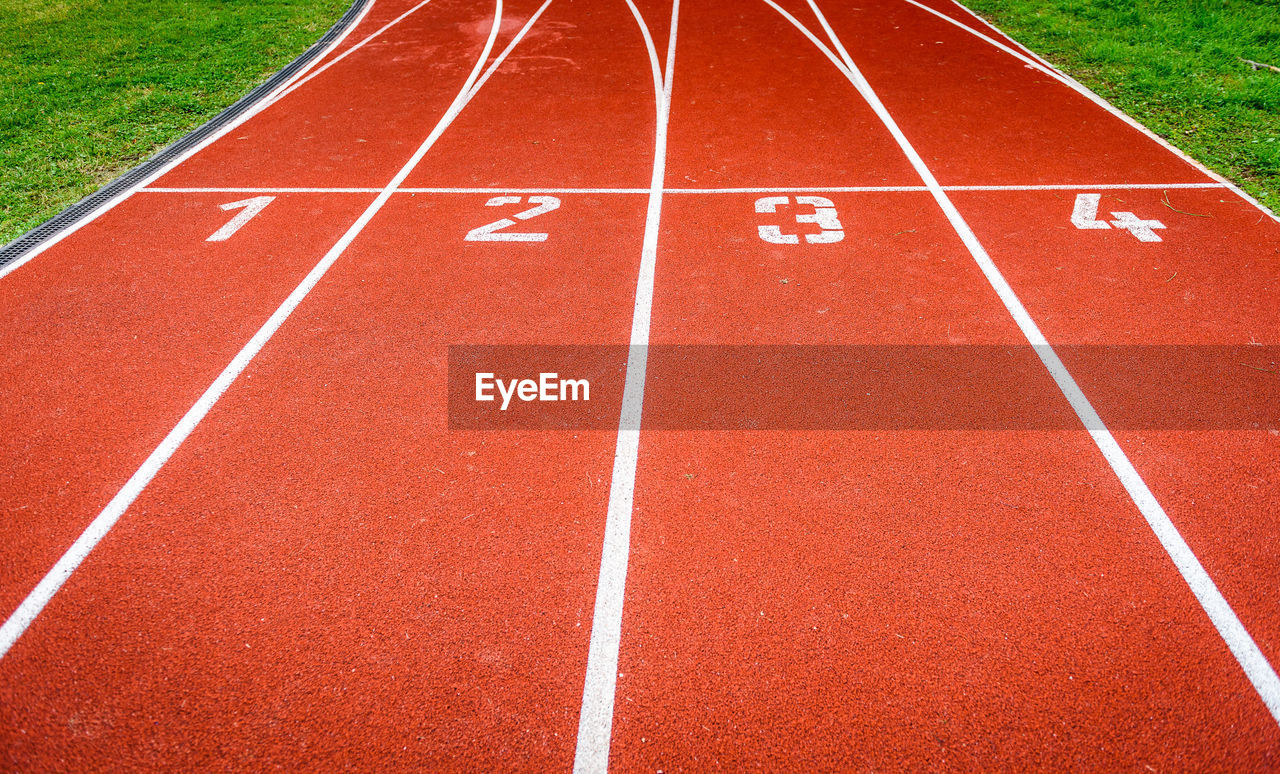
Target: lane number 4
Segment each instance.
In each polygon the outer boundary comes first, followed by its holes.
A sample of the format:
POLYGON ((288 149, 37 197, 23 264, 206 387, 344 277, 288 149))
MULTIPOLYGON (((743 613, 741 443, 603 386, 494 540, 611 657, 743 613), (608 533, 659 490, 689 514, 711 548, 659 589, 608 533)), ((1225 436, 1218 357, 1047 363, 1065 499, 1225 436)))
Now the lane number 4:
MULTIPOLYGON (((561 203, 557 197, 549 196, 530 196, 527 201, 535 206, 515 214, 515 220, 504 218, 473 229, 465 235, 465 241, 505 241, 538 242, 547 240, 548 233, 515 232, 503 231, 509 227, 516 225, 517 220, 528 220, 559 208, 561 203)), ((486 206, 494 207, 521 203, 521 196, 496 196, 486 201, 486 206)))
POLYGON ((1108 222, 1096 218, 1101 195, 1096 193, 1083 193, 1076 196, 1071 223, 1078 229, 1086 230, 1115 228, 1127 230, 1141 242, 1162 242, 1161 238, 1154 232, 1158 229, 1166 229, 1165 225, 1157 220, 1143 220, 1131 212, 1112 212, 1113 221, 1108 222))
MULTIPOLYGON (((845 235, 833 203, 827 198, 816 196, 795 196, 796 205, 807 205, 814 210, 810 213, 801 212, 794 215, 797 224, 817 224, 821 229, 820 233, 805 233, 805 241, 812 244, 833 243, 841 241, 845 235)), ((799 244, 799 236, 795 234, 783 233, 779 225, 760 225, 757 230, 762 241, 774 244, 799 244)), ((791 197, 783 196, 773 196, 759 198, 755 203, 755 212, 775 214, 779 205, 788 205, 791 197)))
POLYGON ((261 196, 220 205, 220 209, 227 211, 237 209, 243 209, 237 215, 208 237, 205 241, 214 242, 226 241, 271 203, 277 197, 271 196, 261 196))

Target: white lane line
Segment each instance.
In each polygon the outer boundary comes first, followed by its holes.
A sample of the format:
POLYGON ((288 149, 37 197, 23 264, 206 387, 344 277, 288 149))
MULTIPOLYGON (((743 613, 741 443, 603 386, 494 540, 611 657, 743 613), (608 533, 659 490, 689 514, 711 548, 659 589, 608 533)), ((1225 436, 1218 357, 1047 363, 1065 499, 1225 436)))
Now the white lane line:
POLYGON ((955 0, 952 0, 953 4, 981 23, 987 28, 1010 41, 1020 50, 1024 53, 1051 68, 1056 69, 1049 61, 1039 54, 1005 33, 977 14, 965 6, 955 0))
MULTIPOLYGON (((1042 58, 1019 43, 1019 47, 1025 50, 1033 59, 986 35, 938 11, 913 0, 904 0, 964 30, 1049 75, 1124 122, 1215 181, 1228 188, 1275 221, 1280 222, 1280 217, 1225 177, 1196 160, 1151 130, 1123 112, 1072 77, 1052 65, 1042 58)), ((997 33, 1012 40, 1008 35, 956 0, 952 0, 954 4, 997 33)))
MULTIPOLYGON (((400 187, 396 193, 490 194, 538 194, 542 193, 589 194, 650 194, 650 188, 531 188, 443 187, 400 187)), ((217 187, 177 188, 154 187, 143 189, 139 193, 356 193, 377 193, 383 189, 377 188, 221 188, 217 187)))
POLYGON ((848 78, 852 80, 853 76, 843 60, 838 57, 829 47, 818 38, 798 19, 772 0, 762 0, 787 20, 803 34, 813 45, 831 61, 836 68, 848 78))
POLYGON ((552 0, 545 0, 542 4, 512 39, 492 64, 483 74, 463 99, 457 110, 450 115, 447 122, 443 122, 438 128, 438 132, 442 133, 452 122, 457 113, 464 107, 487 82, 505 60, 512 50, 521 42, 523 38, 551 4, 552 0))
POLYGON ((610 491, 574 761, 574 774, 604 774, 608 769, 635 484, 661 209, 665 179, 666 148, 678 23, 679 0, 673 0, 664 78, 650 30, 632 0, 626 0, 643 36, 654 79, 656 117, 654 161, 635 299, 628 360, 610 491))
POLYGON ((1176 189, 1204 189, 1225 188, 1224 184, 1217 182, 1198 182, 1200 183, 1142 184, 1056 184, 1034 185, 959 185, 939 186, 945 191, 1026 191, 1049 190, 1136 190, 1149 189, 1153 190, 1176 189))
MULTIPOLYGON (((394 193, 478 89, 477 79, 491 52, 501 24, 502 0, 496 0, 493 25, 480 56, 458 94, 425 141, 356 221, 295 289, 220 374, 68 550, 0 627, 0 659, 4 656, 93 549, 105 536, 268 341, 394 193)), ((494 62, 489 73, 500 64, 541 14, 541 8, 494 62)))
POLYGON ((444 193, 473 194, 619 194, 648 194, 652 191, 647 188, 403 188, 401 193, 444 193))
POLYGON ((953 0, 953 4, 981 23, 987 28, 1011 41, 1019 50, 1035 59, 1046 66, 1056 70, 1049 61, 1020 42, 1007 35, 963 5, 953 0))
MULTIPOLYGON (((965 7, 955 3, 959 7, 975 18, 996 33, 1003 36, 1010 41, 1018 48, 1020 52, 1032 58, 1049 69, 1057 69, 1052 67, 1054 66, 1041 56, 997 29, 965 7)), ((961 22, 930 7, 926 6, 924 8, 932 13, 943 16, 950 21, 962 25, 961 22)))
POLYGON ((228 133, 237 128, 256 114, 274 99, 274 95, 294 84, 310 70, 321 62, 359 26, 378 0, 371 0, 361 13, 343 33, 334 39, 324 51, 278 87, 276 91, 262 100, 235 120, 161 167, 152 174, 104 203, 95 210, 38 245, 18 259, 0 268, 1 279, 92 222, 171 170, 228 133))
POLYGON ((297 80, 286 89, 266 101, 257 112, 263 110, 287 96, 367 44, 377 38, 415 12, 428 4, 432 0, 422 0, 417 4, 325 64, 303 79, 297 80))
POLYGON ((1038 57, 1033 58, 1003 43, 972 28, 953 18, 915 0, 903 0, 903 1, 924 11, 983 40, 993 46, 1013 56, 1028 66, 1033 68, 1070 87, 1064 74, 1060 73, 1038 57))
POLYGON ((826 193, 883 192, 918 192, 928 190, 922 186, 849 186, 847 187, 745 187, 723 188, 667 188, 665 193, 676 194, 713 194, 736 193, 793 193, 816 192, 826 193))
MULTIPOLYGON (((1027 191, 1050 190, 1087 190, 1104 189, 1108 190, 1167 189, 1201 189, 1224 188, 1225 184, 1214 182, 1196 182, 1198 183, 1080 184, 983 185, 960 185, 940 186, 947 191, 1027 191)), ((664 191, 669 194, 769 193, 798 193, 813 192, 817 193, 898 192, 924 192, 932 190, 927 186, 856 186, 834 187, 761 187, 721 188, 668 188, 664 191)))
POLYGON ((1255 642, 1103 422, 968 225, 854 63, 814 0, 806 0, 845 64, 844 73, 881 120, 933 194, 935 199, 1027 340, 1032 346, 1155 534, 1260 696, 1276 722, 1280 724, 1280 679, 1255 642))
MULTIPOLYGON (((316 188, 265 187, 148 187, 137 190, 140 193, 310 193, 380 193, 383 188, 358 188, 354 187, 316 188)), ((397 189, 402 191, 406 189, 397 189)))
MULTIPOLYGON (((1226 184, 1215 182, 1192 183, 1084 184, 983 185, 957 185, 941 186, 945 191, 1008 191, 1075 190, 1203 189, 1226 188, 1226 184)), ((926 186, 772 187, 702 188, 664 188, 664 194, 795 193, 924 192, 931 190, 926 186)), ((652 189, 626 188, 421 188, 401 187, 395 193, 467 194, 650 194, 652 189)), ((379 193, 381 188, 285 188, 273 187, 251 188, 174 188, 154 187, 141 189, 138 193, 379 193)))

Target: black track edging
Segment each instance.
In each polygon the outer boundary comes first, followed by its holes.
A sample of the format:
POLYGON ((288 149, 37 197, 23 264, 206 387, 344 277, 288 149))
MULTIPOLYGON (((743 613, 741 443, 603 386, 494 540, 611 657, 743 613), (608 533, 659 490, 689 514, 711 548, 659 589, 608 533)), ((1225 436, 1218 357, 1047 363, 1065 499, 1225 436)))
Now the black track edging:
POLYGON ((0 249, 0 269, 15 261, 67 228, 96 211, 103 205, 244 114, 291 77, 322 54, 329 43, 345 33, 372 0, 353 0, 348 10, 320 39, 287 65, 233 104, 205 123, 161 150, 155 155, 16 239, 0 249))

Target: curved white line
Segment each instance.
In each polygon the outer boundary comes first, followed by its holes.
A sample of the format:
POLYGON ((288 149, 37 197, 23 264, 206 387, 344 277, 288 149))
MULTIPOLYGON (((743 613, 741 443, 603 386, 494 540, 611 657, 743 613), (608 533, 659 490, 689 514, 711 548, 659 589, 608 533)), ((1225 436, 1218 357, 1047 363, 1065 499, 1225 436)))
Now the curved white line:
POLYGON ((543 3, 518 32, 477 82, 467 95, 461 106, 463 108, 489 79, 516 46, 537 21, 553 0, 545 0, 543 3))
POLYGON ((226 126, 164 165, 155 172, 101 205, 95 210, 40 244, 18 259, 0 268, 1 279, 95 220, 194 155, 242 124, 275 99, 275 95, 288 88, 311 69, 322 61, 355 30, 367 15, 377 0, 371 0, 362 12, 345 31, 331 42, 323 53, 316 57, 256 105, 226 126))
MULTIPOLYGON (((656 47, 646 22, 644 20, 641 13, 631 0, 625 0, 641 31, 650 63, 653 80, 656 118, 656 127, 660 128, 664 120, 663 116, 664 112, 666 92, 661 65, 656 51, 656 47)), ((655 164, 659 163, 659 159, 655 158, 655 164)), ((665 157, 660 162, 665 165, 665 157)))
POLYGON ((1009 54, 1031 67, 1051 77, 1070 88, 1070 85, 1066 76, 1040 60, 1032 58, 1008 46, 1003 43, 972 28, 953 18, 915 0, 902 0, 905 2, 929 13, 948 23, 953 25, 983 40, 993 46, 1009 54))
POLYGON ((1053 66, 1049 61, 1020 42, 1014 39, 968 8, 955 0, 952 0, 953 4, 981 23, 987 28, 1013 42, 1014 45, 1024 53, 1034 58, 1047 66, 1052 68, 1053 66))
POLYGON ((859 93, 880 119, 926 184, 945 215, 1024 336, 1033 347, 1049 373, 1193 593, 1276 722, 1280 724, 1280 679, 1255 642, 1104 423, 948 196, 903 133, 851 58, 814 0, 806 0, 846 65, 843 70, 859 93))
MULTIPOLYGON (((1226 187, 1275 221, 1280 222, 1279 216, 1224 176, 1201 163, 1116 107, 1069 75, 1054 67, 1041 57, 1020 44, 1034 59, 978 31, 947 15, 914 0, 903 0, 983 40, 1053 78, 1123 121, 1202 173, 1226 187)), ((1012 40, 1008 35, 956 0, 951 0, 958 6, 996 32, 1012 40)))
POLYGON ((799 20, 772 0, 762 0, 790 22, 794 26, 817 48, 829 59, 836 68, 848 78, 853 77, 845 65, 836 55, 799 20))
POLYGON ((607 771, 613 718, 634 493, 651 316, 658 237, 665 175, 666 147, 678 22, 679 0, 673 1, 664 79, 649 29, 633 0, 626 0, 643 36, 652 69, 656 114, 654 159, 640 265, 638 275, 629 350, 610 491, 574 761, 574 774, 603 774, 607 771))
MULTIPOLYGON (((1197 189, 1210 189, 1226 187, 1216 182, 1192 183, 1094 183, 1011 185, 943 185, 945 191, 976 191, 1115 190, 1150 189, 1156 190, 1197 189)), ((869 192, 924 192, 929 190, 925 185, 912 186, 766 187, 692 188, 664 188, 664 194, 776 193, 869 192)), ((598 194, 649 194, 650 188, 505 188, 483 187, 400 187, 397 193, 514 194, 546 194, 569 193, 598 194)), ((317 187, 301 188, 279 187, 202 187, 183 188, 149 187, 139 192, 160 194, 171 193, 316 193, 321 194, 368 193, 377 194, 381 188, 331 188, 317 187)))
POLYGON ((423 0, 345 51, 302 79, 293 79, 288 88, 278 92, 253 112, 258 113, 287 96, 370 42, 427 4, 432 0, 423 0))
POLYGON ((499 30, 502 16, 502 0, 496 0, 493 25, 482 53, 456 97, 428 137, 370 205, 239 352, 53 567, 0 627, 0 658, 3 658, 89 554, 107 534, 275 333, 395 192, 474 93, 474 85, 491 52, 499 30))

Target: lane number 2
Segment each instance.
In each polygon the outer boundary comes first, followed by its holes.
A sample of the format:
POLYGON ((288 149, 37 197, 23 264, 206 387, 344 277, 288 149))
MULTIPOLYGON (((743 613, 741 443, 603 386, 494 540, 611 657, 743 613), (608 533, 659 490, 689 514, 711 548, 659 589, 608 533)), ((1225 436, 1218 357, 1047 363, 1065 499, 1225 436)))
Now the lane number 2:
MULTIPOLYGON (((794 220, 799 224, 817 224, 821 229, 820 233, 805 233, 805 241, 812 244, 834 243, 842 240, 845 235, 833 203, 827 198, 816 196, 795 196, 796 205, 807 205, 813 209, 812 213, 797 213, 794 220)), ((799 235, 784 233, 778 225, 760 225, 757 230, 762 241, 774 244, 799 244, 799 235)), ((778 205, 786 205, 790 203, 790 197, 782 196, 773 196, 759 198, 755 203, 755 212, 760 213, 776 213, 778 205)))
MULTIPOLYGON (((504 218, 470 230, 465 237, 465 241, 505 241, 538 242, 547 240, 548 233, 512 232, 503 230, 516 224, 516 220, 504 218)), ((559 208, 561 203, 557 197, 549 196, 530 196, 527 201, 535 206, 514 215, 517 220, 528 220, 559 208)), ((486 206, 493 207, 521 203, 521 196, 496 196, 486 201, 486 206)))
POLYGON ((235 209, 243 209, 240 213, 208 237, 205 241, 214 242, 226 241, 259 213, 274 200, 275 196, 260 196, 252 198, 220 205, 220 209, 227 211, 235 209))
POLYGON ((1097 220, 1097 212, 1101 197, 1099 193, 1081 193, 1076 196, 1071 222, 1077 229, 1088 230, 1110 229, 1113 225, 1116 229, 1128 230, 1134 237, 1143 242, 1162 242, 1161 238, 1155 233, 1155 229, 1166 229, 1165 225, 1157 220, 1143 220, 1131 212, 1112 212, 1113 221, 1097 220))

